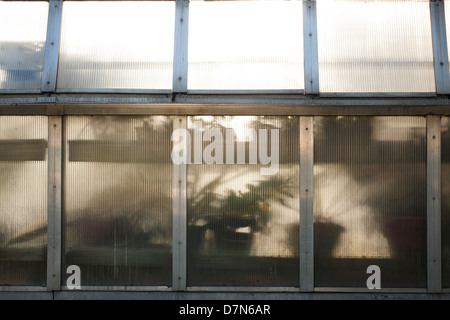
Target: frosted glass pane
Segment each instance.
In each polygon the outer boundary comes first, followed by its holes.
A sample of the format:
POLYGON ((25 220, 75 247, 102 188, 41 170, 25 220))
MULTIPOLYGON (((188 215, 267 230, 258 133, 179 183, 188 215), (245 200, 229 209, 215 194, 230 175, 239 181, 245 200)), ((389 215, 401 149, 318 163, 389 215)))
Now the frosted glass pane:
POLYGON ((320 92, 435 92, 435 85, 429 1, 367 1, 317 0, 318 47, 320 92))
POLYGON ((241 117, 190 117, 188 123, 192 140, 192 164, 188 165, 188 195, 187 208, 188 222, 187 281, 189 286, 299 286, 299 207, 298 178, 299 172, 298 117, 241 117), (267 155, 267 149, 272 157, 271 162, 261 161, 261 155, 267 155), (196 159, 197 150, 203 150, 203 159, 196 159), (276 129, 279 134, 279 144, 272 138, 276 137, 276 129), (273 168, 269 175, 264 174, 264 169, 273 168), (264 140, 263 128, 267 130, 268 139, 264 140), (207 156, 213 156, 214 162, 209 164, 207 156), (263 143, 253 150, 256 144, 263 143), (277 152, 281 156, 276 160, 277 152), (231 157, 230 150, 235 150, 231 157))
POLYGON ((442 194, 441 208, 442 226, 442 259, 443 269, 442 273, 443 287, 448 288, 450 287, 450 117, 442 117, 441 124, 442 129, 441 142, 442 161, 441 166, 441 172, 442 178, 441 182, 442 194))
POLYGON ((48 2, 6 2, 0 1, 0 89, 40 89, 43 68, 44 52, 44 45, 46 37, 48 10, 48 2))
POLYGON ((149 2, 145 1, 131 2, 109 2, 105 1, 97 2, 69 2, 64 2, 60 55, 57 87, 67 89, 103 88, 124 89, 170 89, 172 85, 173 55, 175 7, 174 1, 149 2))
POLYGON ((172 280, 172 202, 171 198, 172 168, 170 156, 172 124, 171 120, 165 117, 103 117, 68 117, 66 120, 64 205, 64 270, 70 265, 78 265, 81 270, 81 285, 170 285, 172 280))
POLYGON ((366 288, 366 282, 369 276, 366 272, 369 265, 378 265, 381 272, 381 288, 426 287, 426 139, 426 118, 420 117, 315 117, 314 157, 314 221, 315 283, 316 287, 359 287, 366 288))
POLYGON ((47 138, 48 130, 46 117, 40 117, 28 116, 24 117, 8 116, 1 116, 0 121, 0 285, 46 286, 47 234, 47 138))
POLYGON ((303 44, 303 28, 302 1, 224 1, 212 2, 194 1, 190 3, 189 14, 188 84, 188 89, 226 89, 230 90, 261 89, 304 89, 303 44))

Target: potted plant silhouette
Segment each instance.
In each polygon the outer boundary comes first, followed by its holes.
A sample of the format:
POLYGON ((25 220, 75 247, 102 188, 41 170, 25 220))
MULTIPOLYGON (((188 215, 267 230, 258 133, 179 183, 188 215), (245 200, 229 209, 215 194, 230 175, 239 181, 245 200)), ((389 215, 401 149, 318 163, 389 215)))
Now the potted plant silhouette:
POLYGON ((230 250, 249 250, 252 244, 254 233, 262 229, 268 221, 271 210, 270 201, 275 201, 285 205, 284 197, 292 197, 289 179, 276 177, 246 185, 246 191, 227 190, 224 195, 216 194, 216 189, 224 182, 223 177, 218 177, 194 194, 188 203, 188 211, 192 218, 188 225, 189 249, 198 249, 202 246, 206 230, 214 231, 214 242, 217 249, 230 250))
POLYGON ((425 251, 426 239, 426 212, 427 208, 426 199, 426 186, 425 177, 421 177, 414 172, 402 172, 401 175, 392 175, 392 183, 388 183, 384 189, 379 189, 378 194, 372 198, 372 206, 378 212, 377 219, 382 232, 386 238, 389 246, 393 254, 410 253, 414 252, 419 253, 425 251))

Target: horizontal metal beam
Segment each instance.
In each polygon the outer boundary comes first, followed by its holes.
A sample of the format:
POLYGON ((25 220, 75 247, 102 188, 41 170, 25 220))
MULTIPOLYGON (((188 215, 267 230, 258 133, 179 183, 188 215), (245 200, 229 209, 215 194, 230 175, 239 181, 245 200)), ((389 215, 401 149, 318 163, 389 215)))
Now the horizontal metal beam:
POLYGON ((407 103, 401 104, 394 102, 389 102, 384 105, 374 105, 366 101, 367 105, 363 106, 356 101, 339 104, 339 102, 319 105, 312 105, 307 103, 301 104, 280 105, 238 104, 128 104, 90 104, 52 104, 0 105, 0 115, 119 115, 166 115, 170 116, 197 115, 237 115, 290 116, 345 116, 403 116, 450 115, 450 105, 436 103, 411 105, 407 103))

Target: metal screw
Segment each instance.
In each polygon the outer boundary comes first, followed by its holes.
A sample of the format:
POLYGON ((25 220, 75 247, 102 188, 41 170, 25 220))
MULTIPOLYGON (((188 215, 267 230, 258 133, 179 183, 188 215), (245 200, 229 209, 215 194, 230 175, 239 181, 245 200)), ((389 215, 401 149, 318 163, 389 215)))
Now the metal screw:
POLYGON ((304 190, 307 192, 308 192, 308 189, 304 190))
POLYGON ((47 84, 50 84, 50 81, 47 81, 47 84))
POLYGON ((178 76, 178 80, 181 81, 182 79, 181 75, 179 78, 178 76))
POLYGON ((54 45, 54 42, 51 42, 51 45, 54 45))
POLYGON ((182 183, 182 180, 178 180, 178 183, 182 183))
POLYGON ((435 136, 431 137, 434 139, 437 137, 435 136))
POLYGON ((312 35, 312 33, 309 33, 310 38, 312 35))
POLYGON ((445 64, 441 61, 440 64, 442 66, 445 64))

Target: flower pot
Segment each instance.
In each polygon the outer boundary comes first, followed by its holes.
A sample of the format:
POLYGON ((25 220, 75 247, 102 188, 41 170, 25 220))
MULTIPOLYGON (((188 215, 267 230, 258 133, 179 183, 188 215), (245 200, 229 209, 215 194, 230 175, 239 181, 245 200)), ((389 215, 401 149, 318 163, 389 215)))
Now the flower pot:
POLYGON ((426 242, 425 236, 426 234, 426 217, 392 216, 384 216, 381 220, 381 224, 384 235, 387 239, 390 249, 395 252, 420 252, 424 250, 426 242))

